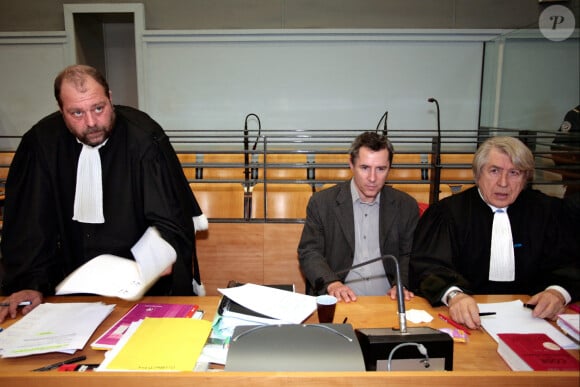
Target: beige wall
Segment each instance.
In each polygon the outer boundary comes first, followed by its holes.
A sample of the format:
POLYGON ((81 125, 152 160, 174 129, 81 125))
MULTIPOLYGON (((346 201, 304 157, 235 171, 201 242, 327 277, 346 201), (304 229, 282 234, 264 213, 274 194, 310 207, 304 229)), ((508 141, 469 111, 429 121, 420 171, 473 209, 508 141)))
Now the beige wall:
MULTIPOLYGON (((542 6, 536 0, 258 0, 144 0, 132 2, 144 3, 146 28, 150 30, 197 29, 258 29, 333 28, 419 28, 458 29, 497 29, 528 28, 536 25, 542 6)), ((131 3, 131 0, 111 1, 93 0, 28 0, 24 1, 0 0, 0 31, 64 31, 63 3, 131 3)), ((560 2, 578 10, 579 0, 560 2)))

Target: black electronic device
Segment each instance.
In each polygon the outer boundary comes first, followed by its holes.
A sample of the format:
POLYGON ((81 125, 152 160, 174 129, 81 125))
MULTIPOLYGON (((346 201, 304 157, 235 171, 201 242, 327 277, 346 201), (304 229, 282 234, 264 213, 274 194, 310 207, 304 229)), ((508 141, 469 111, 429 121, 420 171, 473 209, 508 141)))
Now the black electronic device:
POLYGON ((410 327, 405 334, 396 329, 390 328, 375 328, 359 329, 355 330, 364 358, 366 371, 385 371, 389 370, 404 371, 412 370, 417 371, 440 371, 445 370, 450 372, 453 368, 453 339, 447 334, 429 327, 410 327), (404 344, 422 344, 426 350, 425 356, 418 350, 417 345, 401 345, 404 344))
POLYGON ((404 298, 404 290, 401 279, 398 261, 395 256, 387 254, 361 264, 366 264, 378 260, 389 260, 393 262, 395 269, 397 293, 397 300, 399 328, 362 328, 355 331, 364 356, 366 371, 393 370, 452 370, 453 364, 453 339, 447 334, 428 327, 419 327, 407 328, 404 298))

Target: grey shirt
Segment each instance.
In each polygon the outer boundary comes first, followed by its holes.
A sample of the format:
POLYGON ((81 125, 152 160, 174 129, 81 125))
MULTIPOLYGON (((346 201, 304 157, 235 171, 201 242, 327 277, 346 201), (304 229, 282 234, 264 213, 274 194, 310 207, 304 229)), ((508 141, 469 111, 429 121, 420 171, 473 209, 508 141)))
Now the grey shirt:
MULTIPOLYGON (((369 203, 361 201, 360 196, 352 179, 350 186, 352 199, 354 218, 355 240, 355 246, 353 266, 381 256, 379 237, 379 225, 380 191, 374 201, 369 203)), ((373 263, 350 271, 347 276, 344 282, 347 285, 358 295, 383 295, 387 293, 391 286, 386 276, 383 261, 378 261, 373 263)))

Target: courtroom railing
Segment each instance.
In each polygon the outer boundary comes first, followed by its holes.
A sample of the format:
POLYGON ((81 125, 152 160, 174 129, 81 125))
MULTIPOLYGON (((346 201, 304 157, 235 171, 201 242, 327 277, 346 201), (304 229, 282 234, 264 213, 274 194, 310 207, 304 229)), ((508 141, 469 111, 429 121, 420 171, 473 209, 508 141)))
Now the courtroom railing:
MULTIPOLYGON (((296 131, 268 130, 256 135, 242 135, 237 131, 208 131, 168 132, 175 146, 194 192, 201 206, 212 221, 281 222, 302 222, 305 217, 307 203, 312 193, 351 178, 348 151, 352 140, 363 131, 320 130, 296 131), (216 184, 223 184, 221 190, 216 184), (230 216, 223 216, 231 210, 230 216)), ((389 180, 390 184, 413 185, 420 201, 429 202, 429 164, 432 152, 432 134, 425 131, 405 131, 397 138, 395 146, 397 150, 389 180)))
MULTIPOLYGON (((308 200, 313 193, 350 178, 348 150, 352 141, 362 130, 260 130, 258 134, 237 130, 206 130, 166 131, 177 153, 188 181, 202 208, 212 222, 259 222, 300 223, 304 221, 308 200)), ((420 203, 428 204, 461 191, 474 184, 470 165, 477 145, 489 136, 506 135, 518 137, 531 148, 536 158, 536 173, 533 185, 555 196, 562 196, 565 188, 575 190, 580 184, 580 134, 561 133, 482 127, 475 133, 463 131, 442 130, 440 142, 434 130, 389 130, 388 135, 395 148, 395 155, 387 183, 412 195, 420 203)), ((0 150, 0 182, 2 191, 14 150, 0 150)))
MULTIPOLYGON (((312 193, 351 178, 348 163, 348 150, 351 142, 361 131, 336 130, 298 131, 267 130, 258 134, 242 136, 239 131, 203 131, 169 132, 182 160, 189 159, 185 164, 193 190, 213 222, 302 222, 305 216, 306 203, 312 193), (224 214, 234 207, 231 203, 236 203, 233 216, 224 214), (222 191, 214 185, 225 184, 222 191)), ((412 195, 418 201, 426 204, 461 191, 474 184, 471 167, 474 152, 478 144, 491 135, 506 135, 518 137, 531 147, 536 157, 537 171, 533 185, 560 197, 565 186, 573 186, 579 183, 579 177, 568 173, 580 169, 580 161, 569 165, 556 165, 558 155, 569 158, 578 155, 578 149, 573 147, 556 151, 552 143, 556 133, 496 128, 482 128, 477 135, 466 135, 464 131, 443 131, 439 156, 440 163, 436 163, 438 142, 432 131, 412 130, 389 131, 388 136, 395 146, 395 156, 387 183, 412 195), (437 168, 439 172, 439 180, 435 182, 437 168)))

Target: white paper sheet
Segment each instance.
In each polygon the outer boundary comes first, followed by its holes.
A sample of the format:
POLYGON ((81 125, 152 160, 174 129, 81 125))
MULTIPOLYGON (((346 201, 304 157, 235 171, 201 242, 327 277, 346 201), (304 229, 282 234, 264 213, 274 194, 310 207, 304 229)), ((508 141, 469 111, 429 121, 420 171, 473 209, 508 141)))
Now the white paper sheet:
POLYGON ((427 323, 432 322, 433 318, 429 313, 424 310, 419 310, 411 309, 406 311, 406 319, 414 323, 427 323))
POLYGON ((95 330, 110 313, 116 305, 108 305, 100 303, 63 303, 53 304, 49 303, 41 304, 21 319, 3 331, 0 335, 0 352, 3 358, 24 356, 52 352, 63 352, 70 353, 83 348, 95 330))
POLYGON ((137 261, 109 254, 103 254, 96 257, 87 262, 68 275, 61 283, 56 286, 56 294, 61 295, 81 293, 97 294, 110 297, 118 297, 126 300, 135 301, 141 298, 160 276, 166 270, 175 262, 176 254, 171 245, 162 239, 155 227, 149 227, 144 234, 131 250, 137 261))
POLYGON ((521 299, 508 302, 492 303, 482 303, 478 304, 480 312, 495 312, 497 315, 489 316, 483 316, 481 319, 482 326, 493 339, 498 343, 498 333, 544 333, 557 343, 564 349, 578 349, 578 345, 546 320, 532 316, 532 310, 524 307, 521 299))
POLYGON ((315 297, 294 292, 278 289, 271 287, 252 284, 246 284, 236 287, 221 289, 217 289, 223 294, 243 306, 261 314, 286 322, 298 324, 302 322, 312 314, 316 309, 316 302, 315 297))

